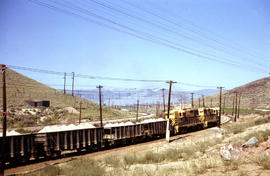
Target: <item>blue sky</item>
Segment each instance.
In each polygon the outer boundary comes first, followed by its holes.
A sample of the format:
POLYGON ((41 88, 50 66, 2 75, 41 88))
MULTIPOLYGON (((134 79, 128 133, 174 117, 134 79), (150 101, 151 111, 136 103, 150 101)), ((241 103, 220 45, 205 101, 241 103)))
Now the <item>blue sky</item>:
MULTIPOLYGON (((90 12, 119 24, 126 26, 130 29, 155 36, 155 40, 169 41, 179 48, 186 48, 193 53, 201 55, 212 55, 210 60, 169 47, 156 42, 145 40, 86 21, 73 15, 69 15, 37 4, 26 0, 1 0, 0 5, 0 53, 1 63, 9 65, 22 66, 64 72, 73 72, 85 75, 140 79, 173 80, 180 82, 210 86, 224 86, 227 90, 267 76, 270 71, 270 2, 266 0, 221 0, 217 1, 209 0, 192 1, 188 0, 175 1, 161 0, 118 0, 114 1, 102 0, 90 0, 86 1, 74 0, 59 1, 41 0, 39 1, 68 10, 65 5, 79 6, 85 11, 72 11, 90 20, 94 20, 117 28, 121 27, 106 22, 89 15, 90 12), (224 59, 229 60, 227 64, 222 63, 224 59)), ((155 88, 166 87, 166 83, 150 83, 95 80, 76 78, 76 89, 86 89, 101 84, 107 87, 137 88, 155 88)), ((21 70, 17 71, 37 80, 50 85, 63 84, 62 76, 41 74, 21 70)), ((177 88, 187 90, 200 89, 202 88, 177 84, 177 88)), ((70 76, 67 84, 71 84, 70 76)))

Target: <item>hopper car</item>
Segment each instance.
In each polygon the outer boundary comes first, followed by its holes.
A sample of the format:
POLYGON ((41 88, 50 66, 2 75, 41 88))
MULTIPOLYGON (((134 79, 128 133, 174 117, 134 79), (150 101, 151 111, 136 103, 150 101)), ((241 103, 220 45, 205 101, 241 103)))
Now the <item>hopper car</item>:
MULTIPOLYGON (((107 148, 131 144, 165 137, 167 120, 166 122, 167 117, 164 118, 150 119, 134 123, 130 122, 115 124, 105 124, 103 128, 90 125, 76 126, 74 125, 70 128, 66 128, 64 129, 59 126, 57 126, 48 130, 44 130, 46 127, 37 133, 29 134, 25 134, 7 135, 6 139, 5 152, 0 151, 0 156, 1 158, 5 157, 5 162, 12 166, 20 162, 25 162, 36 159, 60 156, 67 152, 82 151, 93 151, 102 150, 107 148)), ((170 130, 172 134, 179 134, 190 128, 204 128, 217 125, 218 121, 218 110, 214 108, 200 108, 196 109, 172 110, 169 116, 170 130)), ((0 143, 2 143, 2 137, 0 137, 0 143)))

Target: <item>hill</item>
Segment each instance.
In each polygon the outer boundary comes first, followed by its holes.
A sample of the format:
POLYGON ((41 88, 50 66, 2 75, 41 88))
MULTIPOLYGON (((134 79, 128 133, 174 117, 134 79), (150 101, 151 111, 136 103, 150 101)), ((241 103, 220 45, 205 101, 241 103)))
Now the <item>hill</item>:
MULTIPOLYGON (((6 82, 7 100, 8 110, 11 114, 8 119, 9 127, 18 127, 31 126, 52 124, 65 123, 70 123, 77 122, 79 117, 79 113, 80 101, 82 104, 82 120, 99 120, 99 105, 88 100, 74 96, 74 97, 69 94, 64 95, 63 92, 60 91, 38 82, 25 76, 10 69, 6 69, 6 82), (27 104, 26 101, 35 101, 50 100, 50 108, 40 107, 33 107, 27 104), (68 112, 68 110, 72 110, 73 108, 74 112, 68 112)), ((116 109, 103 106, 103 115, 104 119, 113 119, 129 117, 133 116, 132 114, 116 109)), ((3 107, 2 100, 2 72, 0 75, 0 106, 3 107)))
MULTIPOLYGON (((58 107, 58 108, 70 106, 77 107, 80 101, 85 105, 85 106, 94 108, 94 109, 98 107, 98 105, 90 101, 85 100, 78 97, 74 97, 68 94, 64 95, 61 91, 57 90, 46 85, 38 82, 25 76, 10 69, 6 69, 6 77, 7 97, 7 101, 8 107, 20 107, 25 106, 28 104, 24 101, 31 100, 29 101, 34 101, 49 100, 51 104, 51 107, 58 107)), ((2 74, 0 74, 1 84, 0 95, 1 100, 2 98, 2 74)), ((2 100, 0 103, 2 107, 2 100)))
MULTIPOLYGON (((240 98, 240 103, 241 107, 246 108, 270 108, 270 77, 260 79, 249 83, 244 85, 224 92, 223 95, 222 102, 224 102, 224 96, 225 98, 225 103, 226 107, 232 107, 233 101, 234 98, 235 100, 235 92, 238 92, 238 97, 240 93, 241 100, 240 98)), ((207 106, 211 104, 211 98, 213 103, 213 106, 218 106, 219 102, 219 94, 214 94, 216 95, 206 97, 205 101, 207 106)))

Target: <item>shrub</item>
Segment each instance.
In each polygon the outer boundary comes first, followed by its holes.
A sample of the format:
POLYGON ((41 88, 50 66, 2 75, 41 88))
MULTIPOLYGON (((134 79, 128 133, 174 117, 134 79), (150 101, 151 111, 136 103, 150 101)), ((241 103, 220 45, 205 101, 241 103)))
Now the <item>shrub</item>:
POLYGON ((19 174, 19 176, 21 175, 22 176, 28 175, 26 176, 42 176, 40 175, 44 176, 59 175, 60 173, 60 168, 57 166, 48 166, 44 168, 37 171, 31 172, 33 173, 25 174, 21 174, 23 175, 19 174))
POLYGON ((242 162, 240 159, 233 159, 229 161, 225 160, 221 160, 223 161, 223 165, 228 169, 234 170, 238 170, 238 169, 242 162))
POLYGON ((260 131, 251 133, 243 137, 245 141, 246 141, 253 137, 256 137, 259 141, 260 142, 266 141, 268 138, 269 135, 270 137, 270 130, 266 130, 264 131, 260 131))
POLYGON ((197 149, 195 145, 193 144, 189 146, 186 146, 179 148, 180 157, 184 159, 184 160, 188 160, 187 159, 194 156, 196 151, 197 151, 197 149))
POLYGON ((123 157, 124 164, 129 165, 131 165, 137 163, 138 161, 137 157, 134 155, 128 154, 123 157))
POLYGON ((180 154, 178 149, 174 149, 170 148, 171 149, 168 149, 161 154, 164 156, 161 156, 162 158, 170 161, 175 161, 179 159, 180 158, 180 154))
POLYGON ((257 119, 254 121, 255 125, 258 125, 270 122, 270 118, 260 118, 258 119, 257 119))
POLYGON ((113 167, 119 167, 120 165, 120 159, 114 156, 106 156, 104 159, 105 164, 108 165, 112 166, 113 167))
POLYGON ((197 142, 196 145, 199 151, 203 153, 205 153, 206 149, 209 147, 210 143, 210 142, 205 141, 203 142, 197 142))
POLYGON ((255 158, 255 161, 258 165, 263 167, 265 169, 269 170, 270 168, 270 155, 264 155, 266 154, 258 156, 255 158))
POLYGON ((149 151, 151 152, 147 152, 144 156, 143 159, 144 157, 144 162, 142 163, 157 163, 163 160, 164 160, 165 155, 163 155, 156 153, 149 151))
POLYGON ((105 169, 97 164, 97 163, 89 159, 77 159, 79 160, 71 161, 69 165, 70 168, 61 170, 61 174, 65 175, 69 175, 76 176, 74 175, 87 176, 100 176, 105 174, 105 169))

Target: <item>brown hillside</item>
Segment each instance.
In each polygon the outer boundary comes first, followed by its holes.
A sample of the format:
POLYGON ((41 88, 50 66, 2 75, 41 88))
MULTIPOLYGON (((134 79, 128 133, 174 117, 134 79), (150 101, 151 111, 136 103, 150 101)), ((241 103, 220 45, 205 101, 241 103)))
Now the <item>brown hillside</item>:
MULTIPOLYGON (((251 82, 247 84, 224 92, 223 95, 222 102, 224 102, 224 95, 225 97, 225 101, 226 107, 232 107, 233 100, 235 97, 235 92, 239 92, 237 93, 241 95, 240 103, 241 107, 252 108, 270 108, 270 77, 269 77, 251 82)), ((211 99, 212 97, 213 105, 217 106, 219 102, 219 94, 217 94, 212 96, 206 97, 206 105, 210 105, 211 99)))
MULTIPOLYGON (((6 70, 7 103, 9 107, 14 107, 25 106, 26 104, 26 100, 38 101, 43 100, 50 100, 52 108, 53 107, 58 107, 75 106, 81 101, 88 107, 93 107, 98 108, 98 105, 94 103, 87 100, 76 97, 72 97, 71 95, 65 95, 60 91, 38 82, 25 76, 10 69, 6 70)), ((2 107, 2 72, 0 75, 1 82, 0 89, 0 97, 1 101, 0 104, 2 107)))
MULTIPOLYGON (((78 110, 79 112, 80 102, 82 102, 82 119, 87 120, 99 120, 99 105, 90 101, 74 96, 68 95, 70 94, 65 95, 60 91, 38 82, 14 71, 10 69, 6 69, 6 84, 8 111, 12 113, 8 117, 8 127, 21 127, 42 125, 53 124, 77 122, 79 117, 78 110), (38 107, 39 108, 32 107, 25 102, 27 100, 37 101, 46 100, 50 100, 50 108, 38 107), (75 108, 77 113, 70 113, 65 106, 69 109, 75 108)), ((103 115, 104 119, 111 119, 124 118, 132 116, 129 112, 125 112, 120 110, 103 106, 103 115)), ((2 107, 2 103, 3 98, 2 91, 2 71, 0 77, 0 107, 2 107)))

